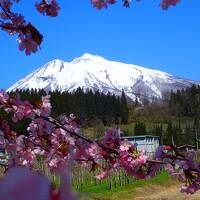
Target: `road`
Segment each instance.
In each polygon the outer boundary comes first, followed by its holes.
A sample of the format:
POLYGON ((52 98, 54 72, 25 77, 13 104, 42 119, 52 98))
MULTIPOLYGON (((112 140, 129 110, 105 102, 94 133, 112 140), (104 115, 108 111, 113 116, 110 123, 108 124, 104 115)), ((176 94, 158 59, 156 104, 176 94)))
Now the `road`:
POLYGON ((175 185, 167 186, 160 186, 156 185, 143 187, 144 188, 138 188, 137 190, 136 197, 134 197, 134 200, 200 200, 200 191, 192 195, 183 194, 179 192, 179 185, 173 184, 175 185))

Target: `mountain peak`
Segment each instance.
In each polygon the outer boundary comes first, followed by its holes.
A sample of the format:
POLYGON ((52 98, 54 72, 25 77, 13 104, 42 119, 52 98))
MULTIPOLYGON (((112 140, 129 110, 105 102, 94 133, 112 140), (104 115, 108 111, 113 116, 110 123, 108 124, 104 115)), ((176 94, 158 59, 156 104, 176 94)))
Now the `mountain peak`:
POLYGON ((43 89, 47 91, 53 91, 58 90, 62 92, 66 91, 73 92, 79 87, 83 88, 86 92, 89 89, 95 91, 99 90, 100 92, 107 93, 109 92, 116 95, 121 95, 122 88, 129 98, 134 99, 137 97, 156 98, 162 97, 163 92, 192 86, 192 84, 199 84, 199 82, 191 81, 175 77, 169 74, 159 71, 149 69, 131 64, 109 61, 100 56, 88 53, 84 53, 83 55, 75 59, 71 62, 65 62, 57 59, 49 62, 41 68, 38 69, 10 87, 7 91, 15 91, 16 89, 23 90, 34 88, 35 89, 43 89))
POLYGON ((103 61, 107 60, 102 57, 97 55, 93 55, 89 53, 84 53, 83 55, 79 57, 74 59, 72 62, 73 63, 77 63, 83 61, 83 62, 92 61, 103 61))
POLYGON ((93 58, 97 56, 95 55, 93 55, 89 53, 85 53, 80 57, 83 58, 93 58))

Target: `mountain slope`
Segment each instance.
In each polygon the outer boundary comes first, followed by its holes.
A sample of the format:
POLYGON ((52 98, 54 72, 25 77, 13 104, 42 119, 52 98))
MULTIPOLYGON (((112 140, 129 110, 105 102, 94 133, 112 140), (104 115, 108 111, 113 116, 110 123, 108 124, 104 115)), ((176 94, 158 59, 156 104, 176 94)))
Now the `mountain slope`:
POLYGON ((154 97, 158 98, 162 97, 163 92, 192 86, 194 84, 199 84, 199 82, 192 81, 176 77, 166 73, 157 70, 153 70, 135 65, 122 63, 114 61, 110 61, 98 56, 86 53, 80 57, 75 59, 71 62, 66 62, 59 60, 54 60, 46 64, 42 67, 36 70, 10 87, 7 91, 13 91, 17 89, 24 90, 33 88, 36 89, 44 89, 47 91, 51 91, 58 90, 62 92, 67 91, 71 92, 75 90, 79 87, 83 88, 85 90, 91 89, 94 91, 98 90, 105 93, 110 92, 120 96, 122 89, 123 89, 128 97, 134 100, 136 96, 144 96, 150 98, 154 97))

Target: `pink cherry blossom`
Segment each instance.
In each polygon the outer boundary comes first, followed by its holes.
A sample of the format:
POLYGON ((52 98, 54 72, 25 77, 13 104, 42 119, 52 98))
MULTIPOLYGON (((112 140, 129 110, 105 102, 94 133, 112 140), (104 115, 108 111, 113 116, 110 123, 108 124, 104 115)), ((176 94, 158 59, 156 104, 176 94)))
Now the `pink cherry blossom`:
POLYGON ((103 158, 101 153, 102 151, 102 149, 97 145, 99 144, 93 143, 89 146, 88 151, 88 155, 92 158, 94 162, 98 162, 103 158))
POLYGON ((169 6, 174 6, 182 0, 162 0, 160 4, 161 8, 164 9, 168 9, 169 6))
POLYGON ((110 175, 111 171, 112 170, 108 170, 104 171, 94 177, 96 177, 96 179, 101 180, 105 179, 106 178, 110 175))
POLYGON ((12 0, 1 0, 1 4, 4 9, 6 10, 10 10, 10 9, 13 4, 11 1, 12 0))
POLYGON ((120 142, 120 150, 123 151, 128 151, 131 146, 131 144, 127 141, 129 140, 124 140, 120 142))
POLYGON ((105 0, 91 0, 91 2, 95 8, 100 9, 108 7, 107 6, 107 4, 105 0))
MULTIPOLYGON (((50 170, 58 174, 62 174, 66 167, 76 162, 90 168, 92 170, 99 168, 103 171, 95 177, 100 180, 107 177, 114 171, 123 168, 127 174, 136 178, 148 178, 155 175, 157 170, 159 170, 159 163, 164 164, 170 175, 177 178, 183 185, 181 189, 182 192, 193 193, 200 189, 199 185, 200 181, 200 163, 196 162, 194 152, 188 152, 184 155, 179 153, 179 149, 174 146, 167 147, 163 146, 159 147, 156 153, 156 160, 149 160, 144 151, 138 151, 137 148, 126 140, 121 140, 118 133, 117 129, 110 129, 106 130, 105 135, 100 141, 96 142, 86 138, 75 130, 80 124, 76 116, 72 115, 68 117, 64 116, 59 122, 49 117, 51 109, 50 96, 42 97, 42 105, 35 107, 26 101, 22 101, 18 95, 10 96, 1 91, 0 94, 0 107, 13 116, 13 121, 17 122, 23 118, 27 118, 32 120, 27 129, 28 132, 26 136, 14 132, 6 120, 0 120, 0 144, 5 150, 9 156, 7 163, 9 168, 13 166, 24 165, 32 169, 38 155, 42 155, 50 170), (102 164, 101 160, 105 160, 108 164, 105 168, 102 164)), ((60 200, 63 192, 67 192, 65 195, 71 195, 66 191, 58 190, 50 190, 50 200, 54 199, 60 200)))
POLYGON ((199 179, 195 181, 197 182, 192 182, 192 184, 186 185, 182 185, 180 189, 180 190, 182 193, 193 194, 200 189, 199 180, 199 179))
POLYGON ((8 173, 0 180, 0 199, 3 200, 32 200, 49 200, 50 196, 49 192, 50 190, 51 184, 49 180, 43 176, 40 175, 35 173, 34 174, 30 173, 28 169, 24 167, 17 167, 9 169, 8 173))
POLYGON ((23 119, 24 115, 23 109, 19 107, 15 106, 13 106, 13 108, 15 111, 12 119, 13 119, 14 122, 16 122, 23 119))
POLYGON ((32 136, 36 137, 37 135, 38 128, 38 124, 36 123, 34 122, 36 121, 31 121, 31 122, 27 128, 27 131, 31 133, 32 135, 32 136))
POLYGON ((147 154, 146 156, 143 150, 139 153, 139 154, 138 158, 136 160, 138 161, 139 165, 140 166, 144 165, 146 162, 148 158, 147 154))
MULTIPOLYGON (((6 104, 9 98, 9 96, 4 90, 0 90, 0 104, 1 104, 6 104)), ((0 106, 1 106, 2 105, 0 105, 0 106)))
POLYGON ((49 169, 53 172, 59 174, 67 169, 66 168, 66 167, 69 160, 68 161, 68 157, 61 158, 57 156, 58 157, 53 156, 55 157, 48 161, 48 163, 49 169))
POLYGON ((25 26, 26 25, 25 21, 24 16, 23 16, 20 14, 18 14, 14 13, 13 16, 12 23, 16 26, 25 26))
POLYGON ((6 120, 2 120, 1 123, 1 127, 4 131, 9 132, 11 131, 9 130, 11 130, 9 125, 7 121, 6 120))
POLYGON ((40 3, 36 3, 35 5, 37 10, 44 15, 50 16, 52 17, 56 17, 58 14, 58 10, 59 12, 60 8, 56 0, 50 0, 50 1, 48 4, 47 1, 43 1, 40 3))
POLYGON ((38 49, 38 44, 33 40, 31 35, 29 34, 25 34, 27 35, 20 35, 20 36, 17 41, 18 41, 19 45, 19 50, 21 51, 25 50, 26 55, 30 55, 33 51, 34 54, 38 49))
POLYGON ((26 149, 25 151, 21 151, 20 154, 20 161, 21 165, 27 166, 28 167, 33 165, 36 161, 36 156, 34 152, 35 151, 33 151, 30 149, 26 149))
POLYGON ((51 108, 50 97, 50 95, 45 95, 47 96, 42 96, 42 106, 37 110, 37 114, 41 115, 46 117, 50 115, 51 110, 52 106, 51 108))
POLYGON ((103 144, 104 144, 109 147, 114 148, 118 148, 120 144, 120 139, 119 134, 117 129, 107 129, 104 135, 103 142, 102 140, 103 144))
MULTIPOLYGON (((35 53, 39 48, 42 42, 43 37, 36 28, 29 23, 27 23, 24 17, 19 13, 14 12, 13 9, 13 5, 16 3, 20 2, 20 0, 0 0, 1 8, 2 8, 2 12, 0 12, 0 28, 5 31, 9 33, 9 35, 13 35, 17 34, 18 38, 17 40, 19 44, 19 50, 21 51, 25 51, 26 55, 30 55, 31 53, 35 53)), ((40 2, 35 4, 36 9, 41 13, 48 16, 55 17, 57 16, 59 11, 60 11, 60 7, 57 2, 56 0, 40 0, 40 2)), ((92 5, 96 8, 98 9, 107 8, 108 6, 109 5, 114 4, 118 1, 116 0, 90 0, 92 5)), ((173 5, 173 6, 180 2, 182 0, 161 0, 160 7, 163 9, 168 9, 168 7, 173 5)), ((129 7, 132 1, 133 0, 122 0, 123 4, 125 7, 129 7)), ((139 1, 141 0, 137 0, 135 1, 139 1)))

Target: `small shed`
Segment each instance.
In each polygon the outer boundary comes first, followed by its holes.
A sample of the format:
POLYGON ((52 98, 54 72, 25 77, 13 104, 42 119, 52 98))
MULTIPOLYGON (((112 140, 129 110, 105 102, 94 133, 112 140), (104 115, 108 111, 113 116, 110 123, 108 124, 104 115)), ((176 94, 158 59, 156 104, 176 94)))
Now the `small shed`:
POLYGON ((139 151, 144 150, 146 155, 150 156, 154 156, 157 148, 159 147, 160 143, 160 138, 159 136, 147 135, 142 135, 138 136, 125 136, 120 138, 126 139, 133 144, 137 144, 137 148, 139 151))

